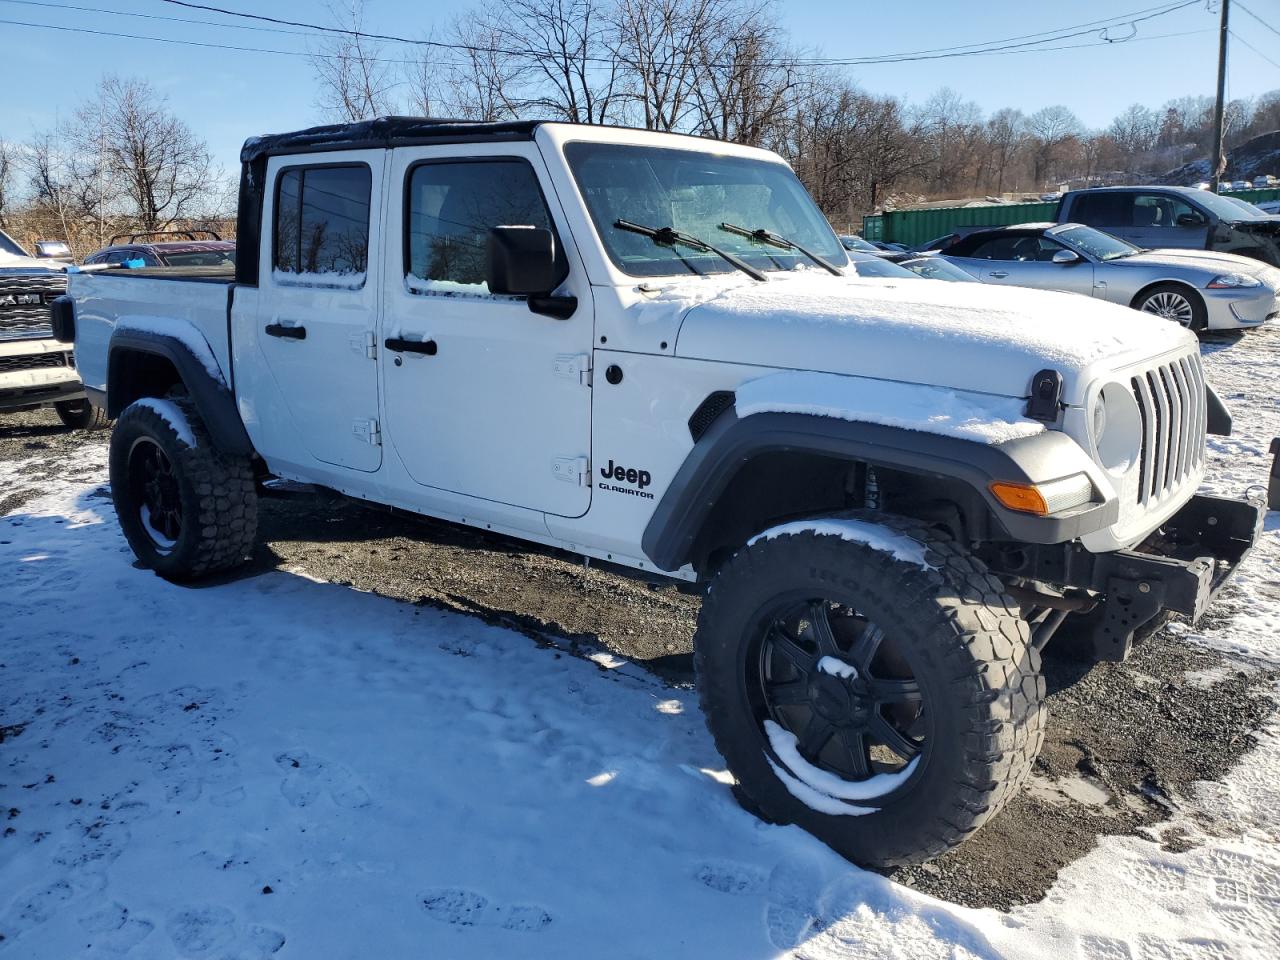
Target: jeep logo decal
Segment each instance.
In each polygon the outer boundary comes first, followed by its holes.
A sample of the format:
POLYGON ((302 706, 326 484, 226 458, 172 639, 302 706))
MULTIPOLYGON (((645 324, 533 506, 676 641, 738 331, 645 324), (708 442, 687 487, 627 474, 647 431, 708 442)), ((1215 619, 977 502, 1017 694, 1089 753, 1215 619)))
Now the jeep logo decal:
POLYGON ((598 484, 601 489, 627 494, 645 499, 653 499, 654 495, 645 491, 646 487, 650 485, 652 479, 649 471, 635 468, 626 468, 610 459, 605 467, 600 468, 600 474, 606 480, 617 481, 613 484, 605 483, 598 484), (623 483, 630 486, 618 486, 623 483))

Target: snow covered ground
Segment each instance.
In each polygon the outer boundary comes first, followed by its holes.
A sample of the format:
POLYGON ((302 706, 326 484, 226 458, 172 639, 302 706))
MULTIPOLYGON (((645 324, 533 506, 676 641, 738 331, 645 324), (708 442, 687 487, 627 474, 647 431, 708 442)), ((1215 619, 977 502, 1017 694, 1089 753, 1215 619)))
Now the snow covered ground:
MULTIPOLYGON (((1112 837, 1064 871, 1044 902, 1005 914, 954 907, 851 866, 797 829, 762 825, 735 805, 691 693, 670 690, 617 658, 593 665, 468 617, 395 602, 284 571, 197 588, 178 588, 136 568, 100 489, 106 475, 100 447, 88 446, 47 494, 0 521, 0 720, 6 724, 0 756, 0 958, 399 958, 577 957, 856 958, 1259 958, 1280 956, 1280 726, 1273 725, 1224 783, 1204 784, 1160 831, 1180 830, 1192 848, 1171 854, 1154 838, 1112 837)), ((1235 495, 1266 478, 1266 443, 1280 432, 1280 329, 1272 326, 1229 346, 1206 345, 1208 371, 1237 414, 1237 436, 1212 444, 1211 488, 1235 495)), ((1222 604, 1231 616, 1204 631, 1182 630, 1198 643, 1280 664, 1280 517, 1272 513, 1266 538, 1222 604)), ((0 490, 15 478, 15 464, 0 463, 0 490)))

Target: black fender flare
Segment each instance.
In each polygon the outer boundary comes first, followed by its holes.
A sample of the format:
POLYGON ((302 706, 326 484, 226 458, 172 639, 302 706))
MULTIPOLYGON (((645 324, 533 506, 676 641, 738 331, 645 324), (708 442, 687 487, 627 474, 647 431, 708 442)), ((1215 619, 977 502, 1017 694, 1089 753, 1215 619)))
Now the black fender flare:
POLYGON ((1012 511, 998 503, 988 486, 997 479, 1017 483, 1043 482, 1083 472, 1092 478, 1097 492, 1111 489, 1089 456, 1067 435, 1053 430, 996 444, 872 423, 795 413, 759 413, 743 418, 726 409, 699 438, 658 503, 642 535, 641 548, 660 570, 675 571, 693 560, 694 543, 718 499, 741 468, 758 455, 784 452, 815 454, 961 482, 986 504, 991 516, 993 532, 1008 540, 1045 544, 1066 542, 1116 522, 1120 506, 1114 495, 1057 516, 1043 517, 1012 511))
POLYGON ((114 330, 108 346, 107 416, 112 419, 117 418, 125 406, 137 399, 129 389, 126 357, 139 354, 162 357, 173 366, 217 448, 226 453, 245 456, 254 454, 254 448, 238 411, 234 396, 221 379, 214 376, 186 343, 176 335, 127 328, 114 330))

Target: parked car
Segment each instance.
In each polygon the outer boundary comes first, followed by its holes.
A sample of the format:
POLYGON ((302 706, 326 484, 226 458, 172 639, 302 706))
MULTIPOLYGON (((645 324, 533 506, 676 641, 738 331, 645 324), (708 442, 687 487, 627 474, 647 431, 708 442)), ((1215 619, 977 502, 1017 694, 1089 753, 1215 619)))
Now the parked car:
POLYGON ((1248 213, 1229 198, 1185 187, 1165 186, 1138 187, 1103 187, 1069 192, 1060 202, 1056 218, 1057 223, 1078 223, 1096 228, 1142 248, 1153 249, 1179 248, 1215 251, 1243 255, 1280 267, 1280 221, 1267 215, 1248 213))
POLYGON ((927 279, 933 279, 957 282, 978 282, 976 277, 945 258, 934 254, 911 252, 903 252, 887 257, 886 259, 920 277, 927 279))
POLYGON ((66 265, 56 261, 33 257, 8 235, 0 230, 0 412, 12 412, 51 404, 61 421, 68 427, 83 429, 103 424, 102 414, 89 403, 76 370, 72 351, 69 344, 53 340, 50 319, 51 303, 67 289, 66 265))
POLYGON ((235 242, 220 239, 215 233, 211 239, 196 239, 193 233, 212 231, 179 231, 186 239, 149 242, 141 242, 140 238, 160 235, 155 233, 129 235, 126 243, 116 243, 125 236, 112 237, 111 245, 87 256, 83 261, 84 265, 105 264, 115 265, 136 262, 145 267, 222 267, 229 271, 234 270, 236 246, 235 242))
POLYGON ((875 244, 857 235, 839 235, 839 241, 846 251, 859 251, 873 253, 878 252, 881 248, 875 244))
POLYGON ((891 261, 891 255, 879 252, 873 253, 862 251, 846 251, 850 266, 845 271, 861 278, 893 278, 914 280, 918 279, 917 274, 891 261))
POLYGON ((1280 200, 1271 200, 1254 204, 1260 211, 1269 216, 1275 216, 1280 215, 1280 200))
POLYGON ((490 123, 388 118, 250 139, 243 147, 236 276, 220 281, 191 268, 78 272, 55 310, 60 337, 74 339, 90 391, 119 416, 108 453, 114 511, 139 564, 177 582, 236 568, 254 549, 258 480, 274 475, 608 561, 644 576, 703 585, 694 657, 706 720, 746 806, 772 821, 800 824, 855 861, 881 866, 923 861, 959 844, 1014 796, 1030 774, 1045 733, 1045 687, 1038 656, 1073 609, 1094 656, 1122 660, 1139 629, 1171 610, 1197 618, 1260 534, 1260 506, 1201 494, 1207 431, 1229 432, 1229 414, 1205 384, 1197 340, 1185 330, 1098 300, 969 284, 871 282, 846 276, 847 253, 785 161, 762 149, 653 132, 533 121, 490 123))
POLYGON ((1280 181, 1274 175, 1263 175, 1254 178, 1251 185, 1253 189, 1263 189, 1272 188, 1280 184, 1280 181))
POLYGON ((1146 250, 1082 224, 1026 224, 975 232, 945 249, 944 257, 985 283, 1034 287, 1076 293, 1122 304, 1175 321, 1193 330, 1218 329, 1258 326, 1277 313, 1280 290, 1280 270, 1248 258, 1206 251, 1172 250, 1146 250))

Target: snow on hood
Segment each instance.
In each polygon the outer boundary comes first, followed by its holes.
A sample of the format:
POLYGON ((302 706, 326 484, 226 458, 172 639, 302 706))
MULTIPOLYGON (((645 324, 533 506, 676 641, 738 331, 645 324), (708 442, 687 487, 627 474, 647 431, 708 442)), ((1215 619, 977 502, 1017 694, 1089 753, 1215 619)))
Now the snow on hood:
POLYGON ((19 256, 0 251, 0 271, 11 272, 18 270, 33 270, 41 272, 65 272, 67 264, 59 261, 23 256, 19 256))
POLYGON ((675 351, 680 357, 863 376, 1015 397, 1026 396, 1033 374, 1054 367, 1065 377, 1069 397, 1073 378, 1098 361, 1135 361, 1194 345, 1193 336, 1175 324, 1120 306, 1074 294, 929 280, 834 277, 806 270, 757 283, 744 276, 681 281, 631 309, 640 322, 678 310, 683 316, 675 351))

